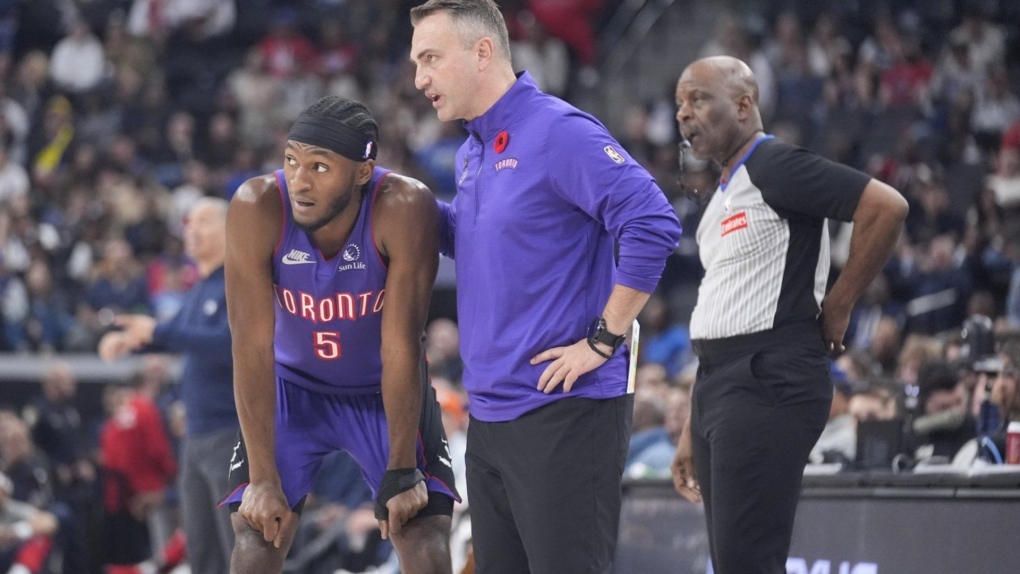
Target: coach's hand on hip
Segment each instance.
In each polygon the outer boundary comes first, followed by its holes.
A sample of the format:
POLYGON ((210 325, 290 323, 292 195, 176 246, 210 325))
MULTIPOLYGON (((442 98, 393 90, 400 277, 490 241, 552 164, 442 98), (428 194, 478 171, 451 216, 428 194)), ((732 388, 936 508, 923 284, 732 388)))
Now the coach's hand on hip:
POLYGON ((696 476, 692 453, 692 444, 690 424, 688 420, 678 441, 677 449, 671 466, 671 470, 674 486, 678 493, 688 500, 694 503, 702 503, 702 498, 696 476))
MULTIPOLYGON (((533 365, 552 360, 551 364, 547 366, 540 377, 537 389, 549 395, 562 381, 563 385, 563 392, 569 392, 574 384, 580 376, 595 369, 605 363, 607 359, 591 349, 587 339, 582 340, 570 346, 551 348, 534 356, 529 363, 533 365)), ((607 345, 597 343, 606 354, 613 352, 611 348, 607 345)))
POLYGON ((262 533, 266 542, 272 542, 276 548, 280 548, 283 542, 284 536, 291 524, 299 518, 290 508, 281 487, 278 483, 258 483, 252 482, 245 489, 238 512, 251 528, 262 533))

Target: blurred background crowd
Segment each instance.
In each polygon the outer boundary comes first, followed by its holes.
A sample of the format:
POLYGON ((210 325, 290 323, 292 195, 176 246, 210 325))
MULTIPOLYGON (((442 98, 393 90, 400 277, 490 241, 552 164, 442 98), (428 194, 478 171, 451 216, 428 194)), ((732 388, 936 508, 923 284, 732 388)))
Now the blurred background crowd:
MULTIPOLYGON (((132 510, 150 518, 154 569, 180 563, 183 543, 174 533, 174 446, 184 420, 167 357, 150 357, 129 386, 115 385, 103 394, 103 410, 87 408, 78 398, 75 372, 58 362, 62 356, 92 353, 116 314, 128 312, 171 318, 199 275, 183 252, 181 233, 184 214, 203 196, 229 197, 244 179, 278 168, 290 120, 326 93, 364 100, 381 124, 380 164, 423 180, 441 198, 453 197, 453 157, 465 135, 458 123, 439 123, 427 100, 413 87, 407 0, 0 0, 0 357, 40 357, 53 362, 36 398, 16 404, 0 397, 0 554, 30 572, 96 572, 102 543, 104 468, 129 455, 150 457, 155 496, 132 501, 132 510), (145 440, 116 436, 116 420, 152 416, 145 440), (34 520, 31 538, 10 525, 34 520)), ((644 43, 683 33, 696 48, 682 60, 725 53, 745 59, 758 77, 766 131, 883 179, 904 194, 912 209, 894 256, 855 308, 847 337, 848 351, 833 363, 834 397, 831 422, 812 461, 860 466, 855 440, 858 422, 893 420, 910 429, 896 464, 905 468, 940 460, 997 461, 1005 422, 1020 415, 1015 336, 1020 314, 1020 6, 1008 0, 746 1, 715 2, 709 11, 691 0, 664 3, 662 22, 680 22, 693 13, 712 25, 650 30, 644 43)), ((636 72, 661 79, 662 90, 620 104, 605 94, 625 80, 607 73, 607 46, 637 3, 618 0, 509 0, 500 3, 510 27, 515 68, 529 70, 543 88, 597 114, 632 155, 653 173, 684 223, 685 234, 642 318, 643 333, 629 477, 666 477, 674 445, 686 418, 696 365, 686 327, 701 274, 694 237, 699 207, 683 197, 676 182, 678 154, 673 85, 682 68, 663 70, 654 59, 638 58, 636 72)), ((387 560, 388 547, 374 539, 368 491, 341 477, 350 463, 338 459, 336 471, 320 482, 289 572, 356 570, 387 560)), ((428 351, 454 453, 461 452, 469 407, 461 390, 452 284, 441 276, 430 317, 428 351)), ((687 158, 687 183, 702 190, 715 186, 714 167, 687 158)), ((847 257, 849 228, 833 225, 833 276, 847 257)))

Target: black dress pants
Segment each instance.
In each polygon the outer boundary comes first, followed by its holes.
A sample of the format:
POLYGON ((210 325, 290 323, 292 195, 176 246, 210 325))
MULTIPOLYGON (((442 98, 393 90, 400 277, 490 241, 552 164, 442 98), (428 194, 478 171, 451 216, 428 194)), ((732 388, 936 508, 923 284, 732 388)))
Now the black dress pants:
POLYGON ((810 321, 761 333, 693 342, 701 361, 692 398, 691 428, 694 463, 704 502, 714 574, 784 574, 804 468, 809 454, 827 422, 832 396, 829 362, 817 323, 810 321))

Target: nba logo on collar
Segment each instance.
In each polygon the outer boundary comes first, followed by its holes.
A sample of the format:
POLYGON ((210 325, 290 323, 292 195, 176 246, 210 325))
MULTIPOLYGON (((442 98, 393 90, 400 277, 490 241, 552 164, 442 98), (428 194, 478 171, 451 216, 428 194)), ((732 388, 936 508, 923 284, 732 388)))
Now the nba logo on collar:
POLYGON ((341 254, 341 264, 337 270, 341 272, 349 270, 363 270, 367 268, 363 261, 360 261, 361 255, 361 251, 357 244, 350 243, 345 247, 341 254))

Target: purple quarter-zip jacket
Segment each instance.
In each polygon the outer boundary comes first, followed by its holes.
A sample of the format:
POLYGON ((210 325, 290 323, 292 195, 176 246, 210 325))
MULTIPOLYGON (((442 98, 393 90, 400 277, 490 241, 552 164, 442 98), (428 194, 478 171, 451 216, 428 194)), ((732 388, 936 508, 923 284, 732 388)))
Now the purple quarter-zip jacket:
POLYGON ((601 315, 615 283, 651 293, 660 278, 667 257, 677 245, 681 229, 674 211, 649 173, 635 162, 597 119, 540 90, 526 71, 502 98, 483 115, 464 124, 470 135, 456 155, 457 194, 451 204, 441 204, 441 252, 455 259, 461 353, 465 366, 462 380, 469 395, 471 416, 486 422, 508 421, 563 397, 614 398, 627 392, 628 352, 622 346, 609 361, 581 377, 568 394, 559 385, 549 396, 537 390, 538 379, 548 363, 531 366, 530 358, 551 347, 571 345, 585 338, 590 322, 601 315), (618 263, 614 259, 614 243, 619 245, 618 263))

